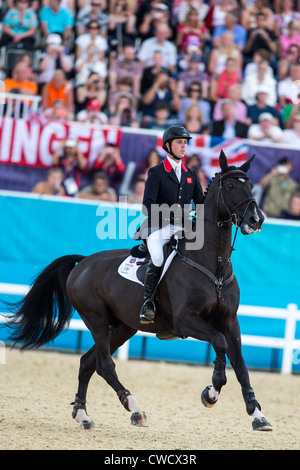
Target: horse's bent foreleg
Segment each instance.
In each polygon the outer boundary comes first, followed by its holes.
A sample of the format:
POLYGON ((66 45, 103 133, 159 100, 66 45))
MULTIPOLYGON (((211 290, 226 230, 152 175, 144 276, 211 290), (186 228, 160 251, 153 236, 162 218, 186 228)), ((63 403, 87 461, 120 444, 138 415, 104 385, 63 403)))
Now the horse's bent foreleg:
POLYGON ((241 385, 243 397, 246 405, 246 410, 249 415, 254 417, 252 424, 254 430, 271 431, 272 427, 261 411, 261 407, 257 400, 253 389, 250 384, 249 374, 242 355, 240 329, 237 317, 231 320, 227 330, 226 337, 228 345, 228 349, 227 354, 231 364, 235 372, 237 379, 241 385))
POLYGON ((224 335, 213 327, 194 312, 192 311, 186 311, 184 316, 179 316, 181 322, 174 325, 176 334, 179 336, 190 336, 200 340, 209 342, 213 347, 216 353, 216 359, 214 362, 214 369, 212 377, 212 385, 205 388, 202 393, 201 398, 203 404, 207 407, 212 407, 217 401, 219 397, 221 389, 226 383, 227 379, 225 374, 227 343, 224 335))

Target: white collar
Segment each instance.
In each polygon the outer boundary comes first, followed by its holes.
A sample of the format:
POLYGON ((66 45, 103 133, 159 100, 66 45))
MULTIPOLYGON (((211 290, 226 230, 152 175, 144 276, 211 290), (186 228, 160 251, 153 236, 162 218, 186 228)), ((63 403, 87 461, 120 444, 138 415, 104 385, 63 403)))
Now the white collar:
POLYGON ((172 159, 168 156, 167 157, 167 158, 171 165, 175 172, 175 169, 178 167, 182 168, 181 167, 181 162, 182 164, 181 160, 177 163, 172 159))

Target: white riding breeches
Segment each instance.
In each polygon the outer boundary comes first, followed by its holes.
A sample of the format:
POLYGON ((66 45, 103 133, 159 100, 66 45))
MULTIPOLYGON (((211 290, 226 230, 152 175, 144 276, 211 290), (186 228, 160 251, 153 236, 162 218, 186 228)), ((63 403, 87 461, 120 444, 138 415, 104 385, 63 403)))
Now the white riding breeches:
POLYGON ((147 245, 153 264, 157 267, 162 266, 164 258, 163 257, 163 247, 177 231, 181 231, 183 227, 171 225, 170 224, 150 234, 147 240, 147 245))

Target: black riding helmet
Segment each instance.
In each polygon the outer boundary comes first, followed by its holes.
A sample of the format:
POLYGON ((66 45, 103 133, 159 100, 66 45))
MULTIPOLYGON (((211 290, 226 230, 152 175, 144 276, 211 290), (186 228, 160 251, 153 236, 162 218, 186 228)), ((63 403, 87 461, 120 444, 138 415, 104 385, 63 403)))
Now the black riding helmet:
POLYGON ((167 152, 171 154, 174 158, 179 159, 173 153, 171 147, 171 143, 170 146, 170 150, 167 149, 166 144, 166 143, 171 141, 175 139, 178 139, 183 138, 188 140, 192 139, 189 132, 182 126, 180 125, 174 125, 165 130, 164 134, 163 135, 163 143, 162 148, 167 152))

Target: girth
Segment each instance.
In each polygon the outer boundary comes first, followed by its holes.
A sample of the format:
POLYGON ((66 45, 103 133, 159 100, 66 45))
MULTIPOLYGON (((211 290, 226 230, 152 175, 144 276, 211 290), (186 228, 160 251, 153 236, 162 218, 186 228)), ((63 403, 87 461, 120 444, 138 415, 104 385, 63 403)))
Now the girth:
POLYGON ((210 271, 198 263, 192 260, 186 256, 181 253, 178 249, 178 245, 174 247, 178 255, 182 261, 193 267, 201 272, 207 276, 215 285, 218 296, 218 300, 221 299, 221 292, 223 287, 231 283, 235 277, 234 273, 232 271, 232 273, 227 279, 219 278, 219 279, 210 271))

